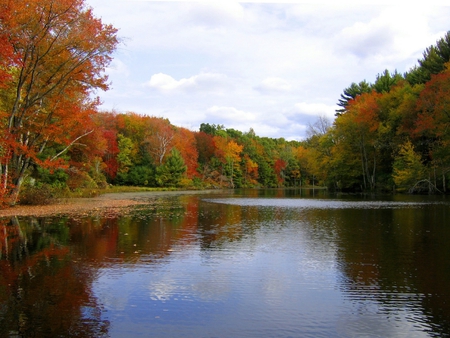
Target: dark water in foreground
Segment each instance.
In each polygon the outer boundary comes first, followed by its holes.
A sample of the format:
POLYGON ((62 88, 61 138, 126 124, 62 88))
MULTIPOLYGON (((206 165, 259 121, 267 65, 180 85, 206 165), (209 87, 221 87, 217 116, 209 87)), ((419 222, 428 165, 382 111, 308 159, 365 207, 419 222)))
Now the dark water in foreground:
POLYGON ((0 219, 0 337, 306 337, 450 337, 450 200, 442 197, 394 196, 383 198, 332 197, 306 191, 269 190, 265 191, 238 191, 224 194, 192 195, 151 198, 155 203, 150 206, 139 206, 124 215, 112 213, 102 216, 80 215, 76 217, 0 219))

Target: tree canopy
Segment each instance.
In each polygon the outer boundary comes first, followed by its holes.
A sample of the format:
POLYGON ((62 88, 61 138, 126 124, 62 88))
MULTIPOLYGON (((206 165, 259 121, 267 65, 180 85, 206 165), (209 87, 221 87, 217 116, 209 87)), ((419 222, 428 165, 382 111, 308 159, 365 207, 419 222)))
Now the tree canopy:
POLYGON ((2 29, 2 44, 5 49, 1 59, 8 76, 3 76, 2 86, 2 131, 0 169, 3 196, 8 195, 11 203, 15 203, 19 190, 30 167, 34 165, 51 168, 60 168, 66 164, 62 157, 71 147, 93 132, 95 128, 91 118, 98 100, 91 100, 91 94, 94 89, 107 89, 107 77, 102 73, 111 60, 111 55, 118 42, 115 28, 104 24, 94 16, 91 9, 81 0, 19 0, 13 1, 1 0, 0 4, 1 10, 0 25, 2 29))
POLYGON ((309 124, 307 138, 302 141, 288 141, 282 138, 259 137, 253 129, 244 132, 220 125, 201 123, 198 132, 175 126, 168 119, 131 112, 99 111, 95 90, 108 90, 107 78, 104 73, 119 42, 116 29, 95 17, 83 0, 0 0, 0 166, 0 205, 15 204, 21 191, 25 191, 22 201, 27 202, 26 193, 40 187, 75 190, 84 187, 99 188, 108 184, 165 187, 203 188, 282 187, 324 186, 330 189, 357 191, 413 191, 420 191, 422 186, 416 182, 426 182, 426 191, 446 191, 450 169, 450 34, 426 49, 418 64, 403 75, 386 70, 378 74, 374 83, 363 81, 352 83, 340 96, 334 122, 318 115, 316 122, 309 124))

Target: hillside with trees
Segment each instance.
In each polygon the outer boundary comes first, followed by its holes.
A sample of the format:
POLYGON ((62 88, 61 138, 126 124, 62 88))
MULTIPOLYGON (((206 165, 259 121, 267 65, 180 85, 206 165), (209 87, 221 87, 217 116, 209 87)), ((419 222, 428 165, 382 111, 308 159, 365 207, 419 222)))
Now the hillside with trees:
POLYGON ((12 205, 21 200, 25 202, 32 192, 61 192, 82 189, 102 189, 110 185, 120 185, 145 187, 204 188, 283 187, 325 186, 332 190, 349 191, 446 193, 450 166, 450 33, 425 50, 417 66, 404 74, 385 70, 378 75, 375 82, 360 81, 343 90, 334 122, 319 116, 316 123, 309 126, 307 139, 301 142, 257 136, 252 129, 244 132, 208 123, 201 124, 197 132, 173 125, 167 119, 130 112, 99 111, 99 102, 91 95, 98 89, 109 89, 103 72, 119 42, 116 29, 93 16, 92 10, 82 0, 0 1, 0 205, 12 205))
POLYGON ((336 111, 336 118, 332 127, 323 135, 318 135, 307 140, 308 148, 321 152, 323 160, 328 157, 330 166, 323 166, 320 171, 323 183, 336 189, 358 191, 389 191, 443 193, 447 191, 450 155, 449 151, 450 95, 450 32, 424 51, 422 58, 418 60, 418 65, 405 74, 391 73, 387 70, 377 76, 375 83, 369 84, 365 81, 352 85, 344 91, 338 104, 341 108, 336 111))

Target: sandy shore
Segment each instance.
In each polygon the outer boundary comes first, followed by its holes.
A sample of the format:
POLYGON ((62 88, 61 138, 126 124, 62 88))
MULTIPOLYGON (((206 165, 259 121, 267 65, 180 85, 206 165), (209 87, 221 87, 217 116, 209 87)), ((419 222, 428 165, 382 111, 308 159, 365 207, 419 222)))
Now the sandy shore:
POLYGON ((204 194, 218 192, 217 190, 211 191, 163 191, 122 193, 112 193, 106 194, 93 198, 81 198, 62 200, 55 204, 39 206, 23 206, 19 205, 5 209, 0 210, 0 217, 23 216, 48 216, 62 214, 66 215, 73 214, 77 214, 93 212, 118 212, 132 206, 146 204, 151 204, 153 199, 158 197, 179 195, 186 194, 204 194))

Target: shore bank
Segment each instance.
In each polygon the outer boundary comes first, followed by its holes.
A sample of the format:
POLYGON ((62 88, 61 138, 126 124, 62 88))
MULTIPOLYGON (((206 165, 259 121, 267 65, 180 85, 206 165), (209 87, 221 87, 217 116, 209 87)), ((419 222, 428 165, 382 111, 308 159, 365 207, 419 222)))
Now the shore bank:
POLYGON ((61 200, 54 204, 37 206, 23 205, 19 205, 5 209, 0 210, 0 217, 25 216, 35 216, 37 217, 59 215, 69 215, 96 212, 123 212, 125 209, 136 205, 151 204, 153 198, 187 194, 206 194, 220 192, 217 190, 204 190, 198 191, 194 190, 192 191, 164 191, 142 192, 133 192, 107 193, 97 197, 91 198, 77 198, 61 200))

